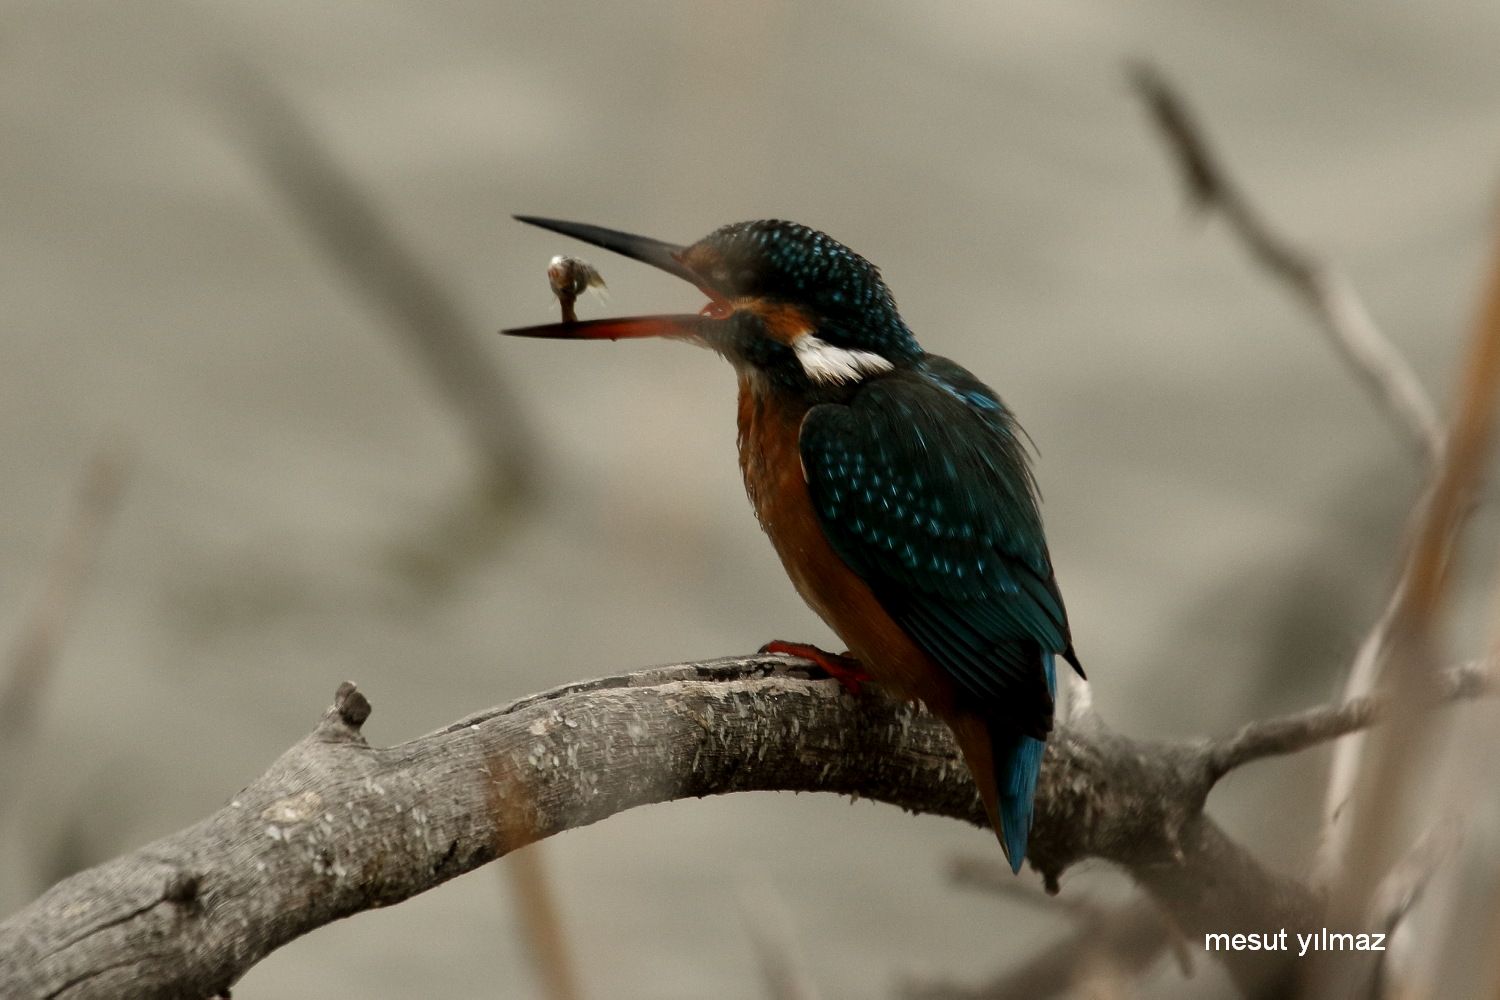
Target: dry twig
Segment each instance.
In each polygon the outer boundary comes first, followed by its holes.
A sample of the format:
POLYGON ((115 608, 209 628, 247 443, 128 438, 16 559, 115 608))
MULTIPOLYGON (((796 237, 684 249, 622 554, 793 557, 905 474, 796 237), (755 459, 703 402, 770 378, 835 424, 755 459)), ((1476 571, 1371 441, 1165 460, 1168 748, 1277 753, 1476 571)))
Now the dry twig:
MULTIPOLYGON (((1367 387, 1394 425, 1416 444, 1430 469, 1438 470, 1444 451, 1444 434, 1436 408, 1409 365, 1376 325, 1351 283, 1337 267, 1298 248, 1273 230, 1229 177, 1184 100, 1154 66, 1140 64, 1132 68, 1131 79, 1166 142, 1178 160, 1190 198, 1197 208, 1219 212, 1258 263, 1284 284, 1311 310, 1349 367, 1367 387)), ((1350 827, 1345 807, 1353 791, 1364 749, 1362 737, 1336 746, 1325 791, 1321 842, 1315 869, 1318 883, 1326 884, 1341 870, 1348 845, 1350 827)), ((1384 610, 1360 645, 1343 689, 1343 700, 1349 704, 1373 692, 1396 613, 1406 599, 1408 575, 1402 574, 1384 610)), ((1421 522, 1433 494, 1430 489, 1413 511, 1413 530, 1421 522)))
POLYGON ((6 671, 0 675, 0 762, 0 808, 16 799, 15 783, 26 770, 17 764, 34 725, 42 693, 57 661, 62 639, 96 559, 107 528, 117 508, 126 477, 126 463, 117 447, 102 447, 90 461, 80 482, 76 508, 60 547, 46 571, 41 598, 23 625, 3 663, 6 671))
POLYGON ((1100 915, 1098 920, 1081 920, 1073 932, 1005 972, 976 987, 949 982, 907 982, 901 992, 904 1000, 1011 1000, 1020 996, 1033 1000, 1068 995, 1100 973, 1116 984, 1146 974, 1177 936, 1155 902, 1142 898, 1100 915))
MULTIPOLYGON (((1345 717, 1323 717, 1321 724, 1336 726, 1357 722, 1359 712, 1391 703, 1416 705, 1432 701, 1430 671, 1437 657, 1428 636, 1441 597, 1451 545, 1472 508, 1472 497, 1491 418, 1489 409, 1500 374, 1500 341, 1482 332, 1500 325, 1500 292, 1487 297, 1461 395, 1462 403, 1451 436, 1443 429, 1435 407, 1404 359, 1379 331, 1348 279, 1335 267, 1300 250, 1271 229, 1226 174, 1183 101, 1155 69, 1141 65, 1132 80, 1181 166, 1191 198, 1198 207, 1219 212, 1258 263, 1295 293, 1314 314, 1346 362, 1402 433, 1416 444, 1433 476, 1412 514, 1407 559, 1386 606, 1362 642, 1344 686, 1345 717), (1371 701, 1395 641, 1393 696, 1371 701)), ((1322 835, 1314 871, 1314 885, 1338 885, 1330 920, 1355 919, 1390 853, 1390 818, 1418 757, 1419 712, 1402 712, 1377 761, 1370 760, 1364 736, 1341 742, 1335 749, 1325 792, 1322 835), (1363 771, 1365 775, 1362 810, 1350 807, 1363 771)), ((1255 728, 1256 739, 1277 741, 1277 733, 1255 728)), ((1333 988, 1325 978, 1313 992, 1333 988)))
POLYGON ((561 917, 548 878, 544 844, 534 844, 524 849, 512 852, 505 860, 503 866, 513 889, 518 920, 522 926, 527 949, 545 1000, 578 1000, 583 996, 561 917))
POLYGON ((766 882, 762 882, 752 887, 748 885, 740 894, 740 910, 758 961, 768 1000, 819 1000, 820 992, 805 966, 794 936, 790 909, 766 882))
POLYGON ((503 373, 474 337, 475 326, 450 291, 427 269, 388 216, 321 145, 296 108, 250 70, 242 69, 237 77, 226 78, 236 99, 237 125, 246 131, 247 151, 294 210, 295 216, 358 287, 391 318, 391 325, 424 366, 489 469, 491 495, 505 501, 523 496, 533 483, 536 457, 527 422, 503 373))
POLYGON ((1254 260, 1289 288, 1315 316, 1332 343, 1385 412, 1430 464, 1444 451, 1443 430, 1436 408, 1408 363, 1376 325, 1349 279, 1333 264, 1297 247, 1273 230, 1230 179, 1184 101, 1155 68, 1143 62, 1132 67, 1130 79, 1180 165, 1189 195, 1196 208, 1219 213, 1247 248, 1254 260))
MULTIPOLYGON (((1431 689, 1438 650, 1439 611, 1448 591, 1451 546, 1468 514, 1488 456, 1495 413, 1500 397, 1500 231, 1497 227, 1487 283, 1462 369, 1455 417, 1442 464, 1403 572, 1404 588, 1391 625, 1393 655, 1388 662, 1385 681, 1397 706, 1418 705, 1431 689)), ((1345 863, 1333 885, 1329 914, 1330 923, 1352 925, 1367 912, 1373 892, 1390 864, 1401 817, 1420 767, 1427 763, 1431 732, 1423 713, 1406 710, 1393 713, 1389 724, 1362 760, 1350 811, 1351 830, 1345 863)), ((1357 956, 1322 956, 1308 966, 1309 995, 1326 995, 1364 977, 1357 956)))
MULTIPOLYGON (((1389 695, 1377 694, 1357 697, 1335 705, 1328 705, 1282 717, 1248 723, 1233 735, 1209 742, 1205 752, 1211 780, 1215 781, 1235 768, 1265 757, 1294 753, 1341 736, 1367 729, 1388 714, 1392 700, 1389 695)), ((1437 677, 1433 691, 1423 691, 1418 700, 1430 706, 1491 693, 1495 690, 1494 665, 1487 661, 1476 661, 1447 671, 1437 677)))

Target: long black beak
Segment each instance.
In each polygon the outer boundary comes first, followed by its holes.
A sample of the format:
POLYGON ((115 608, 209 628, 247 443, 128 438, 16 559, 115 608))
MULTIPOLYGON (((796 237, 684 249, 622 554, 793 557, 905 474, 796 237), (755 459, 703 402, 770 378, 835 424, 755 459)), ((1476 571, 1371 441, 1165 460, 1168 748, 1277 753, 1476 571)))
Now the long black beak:
MULTIPOLYGON (((716 301, 722 297, 705 284, 704 278, 681 262, 685 247, 651 238, 588 224, 524 215, 515 215, 518 221, 572 237, 651 265, 694 284, 716 301)), ((551 324, 501 330, 504 335, 569 339, 617 339, 627 337, 665 336, 700 336, 706 331, 707 325, 717 321, 698 314, 667 314, 551 324)))
POLYGON ((524 215, 514 215, 517 221, 568 236, 651 265, 697 285, 702 278, 681 263, 680 257, 687 248, 651 238, 588 224, 524 215))

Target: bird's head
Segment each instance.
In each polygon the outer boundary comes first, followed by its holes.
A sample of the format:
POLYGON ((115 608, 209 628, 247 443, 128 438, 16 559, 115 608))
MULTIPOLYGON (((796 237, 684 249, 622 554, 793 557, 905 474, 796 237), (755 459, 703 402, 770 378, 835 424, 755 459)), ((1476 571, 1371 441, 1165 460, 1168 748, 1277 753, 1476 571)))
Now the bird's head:
POLYGON ((644 316, 563 323, 506 330, 513 335, 573 339, 617 339, 627 337, 664 336, 693 340, 717 350, 741 368, 756 371, 789 388, 813 389, 846 387, 920 357, 922 351, 898 313, 895 302, 875 266, 826 234, 796 223, 769 219, 723 226, 692 245, 682 246, 584 224, 518 215, 518 220, 567 235, 655 266, 693 283, 710 299, 698 314, 644 316))

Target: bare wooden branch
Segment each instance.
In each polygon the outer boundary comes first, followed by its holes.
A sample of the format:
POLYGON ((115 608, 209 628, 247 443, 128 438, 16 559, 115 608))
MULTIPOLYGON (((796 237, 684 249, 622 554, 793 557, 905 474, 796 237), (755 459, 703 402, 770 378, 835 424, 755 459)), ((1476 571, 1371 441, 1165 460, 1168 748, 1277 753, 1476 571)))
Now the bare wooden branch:
POLYGON ((1297 247, 1273 230, 1230 178, 1183 99, 1155 67, 1142 63, 1131 67, 1130 79, 1180 166, 1190 198, 1198 209, 1218 212, 1244 244, 1254 260, 1285 285, 1317 319, 1333 345, 1389 417, 1429 464, 1436 462, 1444 448, 1443 428, 1437 409, 1407 361, 1379 329, 1347 276, 1335 265, 1297 247))
MULTIPOLYGON (((822 791, 855 795, 986 826, 983 810, 946 727, 919 707, 897 703, 872 690, 855 699, 803 661, 772 655, 684 664, 567 686, 468 717, 438 732, 386 749, 371 747, 360 732, 371 708, 349 683, 317 728, 223 808, 197 825, 62 882, 0 926, 0 997, 203 997, 227 988, 260 958, 294 938, 339 917, 400 901, 529 843, 641 804, 747 790, 822 791)), ((1322 898, 1297 881, 1273 873, 1227 837, 1201 809, 1212 783, 1207 742, 1175 744, 1136 740, 1114 732, 1095 717, 1084 727, 1060 727, 1049 742, 1037 800, 1030 861, 1053 889, 1064 869, 1088 857, 1120 864, 1191 941, 1206 933, 1317 926, 1322 898)), ((1287 984, 1292 968, 1282 956, 1222 951, 1215 955, 1247 993, 1287 984)), ((1463 678, 1454 691, 1488 689, 1463 678)))
MULTIPOLYGON (((1318 707, 1283 717, 1248 723, 1231 736, 1212 741, 1205 747, 1206 763, 1212 783, 1234 768, 1270 756, 1291 754, 1344 735, 1368 728, 1384 716, 1391 705, 1388 695, 1376 694, 1318 707)), ((1431 705, 1493 693, 1495 689, 1493 665, 1487 661, 1476 661, 1447 671, 1439 676, 1436 690, 1425 700, 1431 705)))
MULTIPOLYGON (((359 732, 370 707, 349 684, 318 728, 219 811, 193 827, 62 882, 0 926, 0 995, 8 997, 202 997, 228 987, 260 958, 303 932, 367 908, 392 904, 531 842, 641 804, 746 790, 824 791, 856 795, 984 826, 982 807, 945 726, 918 707, 894 703, 873 690, 855 700, 800 661, 771 655, 688 664, 568 686, 469 717, 441 731, 386 749, 370 747, 359 732)), ((1053 886, 1064 869, 1085 857, 1121 864, 1191 939, 1205 932, 1312 926, 1319 898, 1296 881, 1270 872, 1203 814, 1201 746, 1136 741, 1097 725, 1053 733, 1038 794, 1031 862, 1053 886)), ((1286 963, 1231 951, 1217 956, 1247 991, 1286 980, 1286 963)))
MULTIPOLYGON (((1382 680, 1398 708, 1362 760, 1351 809, 1351 830, 1346 860, 1330 890, 1329 919, 1347 924, 1365 916, 1373 893, 1399 853, 1398 822, 1424 768, 1430 763, 1432 734, 1428 719, 1413 709, 1430 689, 1440 653, 1440 614, 1450 589, 1452 546, 1469 513, 1489 456, 1500 389, 1500 227, 1496 225, 1487 279, 1460 373, 1456 409, 1444 456, 1407 557, 1402 596, 1391 625, 1392 649, 1382 680)), ((1373 960, 1367 955, 1321 955, 1306 969, 1307 996, 1343 993, 1348 983, 1362 981, 1373 960)))
MULTIPOLYGON (((1417 557, 1434 505, 1442 501, 1443 483, 1453 463, 1444 461, 1444 451, 1429 454, 1429 482, 1408 515, 1402 568, 1382 611, 1362 641, 1346 677, 1342 701, 1349 702, 1370 694, 1378 683, 1398 617, 1407 606, 1416 577, 1423 571, 1423 561, 1417 557)), ((1335 746, 1325 788, 1319 846, 1313 869, 1314 883, 1326 887, 1343 872, 1353 829, 1347 805, 1353 795, 1366 750, 1366 737, 1360 734, 1335 746)), ((1451 516, 1443 522, 1446 534, 1438 545, 1428 547, 1441 564, 1446 562, 1448 549, 1476 505, 1473 492, 1456 498, 1451 516)))
MULTIPOLYGON (((1434 701, 1430 674, 1441 656, 1428 636, 1446 575, 1450 548, 1471 510, 1500 368, 1500 267, 1496 266, 1475 335, 1451 438, 1409 364, 1380 332, 1347 277, 1328 261, 1319 260, 1278 235, 1229 179, 1182 99, 1155 69, 1142 65, 1134 70, 1133 81, 1182 168, 1191 199, 1198 207, 1219 212, 1259 265, 1288 288, 1314 313, 1337 349, 1402 434, 1415 443, 1431 473, 1431 482, 1412 512, 1403 567, 1384 610, 1362 642, 1345 683, 1340 707, 1274 723, 1252 725, 1218 747, 1210 762, 1220 773, 1265 753, 1290 752, 1342 733, 1357 734, 1336 744, 1324 796, 1322 831, 1311 883, 1321 890, 1334 889, 1330 921, 1351 920, 1366 910, 1366 898, 1390 861, 1392 817, 1419 758, 1420 711, 1406 711, 1434 701), (1394 701, 1401 717, 1375 760, 1368 752, 1370 738, 1357 733, 1394 701), (1395 678, 1382 681, 1383 667, 1395 660, 1395 678), (1363 802, 1355 798, 1363 775, 1363 802), (1387 690, 1382 697, 1373 697, 1378 684, 1387 690)), ((1358 976, 1351 961, 1321 958, 1309 964, 1308 996, 1337 991, 1331 975, 1358 976)), ((1457 679, 1481 680, 1473 672, 1457 679)))

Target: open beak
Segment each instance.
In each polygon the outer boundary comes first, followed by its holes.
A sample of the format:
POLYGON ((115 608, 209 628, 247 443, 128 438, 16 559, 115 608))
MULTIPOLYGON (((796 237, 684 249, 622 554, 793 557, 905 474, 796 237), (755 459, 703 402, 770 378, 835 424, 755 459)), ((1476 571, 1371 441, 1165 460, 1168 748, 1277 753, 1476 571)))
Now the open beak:
POLYGON ((684 264, 682 258, 686 248, 650 238, 586 224, 530 216, 516 215, 518 221, 572 237, 651 265, 692 283, 710 297, 711 301, 702 314, 667 314, 548 324, 501 330, 505 335, 560 339, 611 339, 658 336, 702 338, 723 319, 716 318, 725 299, 708 285, 703 277, 684 264))

